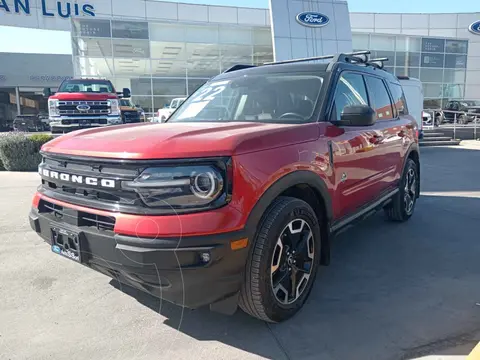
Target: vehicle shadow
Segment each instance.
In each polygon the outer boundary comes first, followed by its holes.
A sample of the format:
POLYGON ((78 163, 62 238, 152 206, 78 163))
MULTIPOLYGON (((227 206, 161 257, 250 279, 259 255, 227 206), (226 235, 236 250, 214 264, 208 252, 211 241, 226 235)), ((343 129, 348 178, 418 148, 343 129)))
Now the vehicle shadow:
MULTIPOLYGON (((165 317, 165 324, 200 341, 215 340, 266 358, 277 359, 409 359, 427 354, 441 355, 455 345, 467 345, 465 349, 472 348, 480 327, 480 287, 477 282, 480 278, 478 229, 480 198, 437 196, 423 196, 418 203, 415 215, 407 224, 393 224, 386 221, 382 214, 378 214, 337 237, 333 247, 332 264, 328 267, 322 267, 317 275, 315 286, 307 303, 295 317, 285 323, 268 325, 249 317, 239 310, 235 315, 230 317, 212 313, 207 309, 185 310, 123 285, 121 290, 149 308, 165 317)), ((119 287, 113 280, 112 285, 119 287)))
POLYGON ((466 355, 480 339, 480 268, 479 264, 480 244, 479 238, 480 208, 480 169, 473 165, 478 162, 479 151, 466 149, 430 148, 422 151, 422 196, 418 202, 415 214, 408 223, 389 223, 381 212, 338 236, 333 243, 331 266, 320 268, 313 291, 303 309, 293 318, 281 324, 267 324, 249 317, 240 310, 233 316, 224 316, 202 309, 194 311, 182 309, 124 285, 112 284, 144 305, 165 317, 165 324, 199 341, 216 341, 262 357, 273 359, 382 359, 413 359, 428 355, 466 355))

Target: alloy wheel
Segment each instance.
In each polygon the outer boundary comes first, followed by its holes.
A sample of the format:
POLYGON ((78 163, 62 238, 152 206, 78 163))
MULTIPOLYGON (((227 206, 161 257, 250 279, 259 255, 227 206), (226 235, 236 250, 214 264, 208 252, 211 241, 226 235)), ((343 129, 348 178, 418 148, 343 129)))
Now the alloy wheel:
POLYGON ((414 168, 409 168, 406 175, 404 193, 404 201, 405 211, 408 216, 413 212, 416 196, 416 174, 414 168))
POLYGON ((308 282, 311 275, 314 262, 314 238, 312 230, 308 223, 302 219, 295 219, 288 223, 281 233, 277 240, 273 253, 271 264, 271 286, 276 299, 280 304, 289 305, 295 302, 303 293, 307 287, 308 282))

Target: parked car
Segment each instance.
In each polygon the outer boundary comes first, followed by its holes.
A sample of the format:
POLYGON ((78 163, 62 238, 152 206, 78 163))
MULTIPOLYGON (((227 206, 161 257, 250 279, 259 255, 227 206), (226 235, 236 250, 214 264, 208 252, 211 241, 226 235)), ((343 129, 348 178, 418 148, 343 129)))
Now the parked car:
POLYGON ((64 80, 61 84, 57 92, 53 93, 49 88, 44 88, 44 96, 48 98, 48 104, 50 125, 52 133, 67 133, 74 130, 112 125, 122 124, 122 119, 119 102, 120 98, 130 98, 130 89, 124 88, 122 92, 117 92, 111 82, 106 79, 99 79, 79 78, 64 80))
POLYGON ((240 306, 245 312, 263 321, 280 322, 293 316, 307 301, 320 265, 329 265, 332 236, 381 209, 390 221, 405 222, 413 215, 420 188, 420 162, 416 120, 411 114, 401 85, 396 77, 383 69, 381 60, 367 60, 368 52, 312 58, 308 60, 332 60, 328 63, 306 63, 303 59, 257 66, 238 65, 211 79, 184 102, 158 131, 158 124, 134 124, 126 132, 124 127, 100 128, 74 132, 54 139, 42 147, 43 160, 38 169, 42 181, 34 197, 30 218, 31 227, 50 245, 52 251, 143 291, 188 308, 196 308, 209 305, 211 310, 231 314, 240 306))
POLYGON ((132 102, 130 99, 120 99, 120 107, 122 118, 122 122, 125 124, 136 123, 144 121, 142 114, 142 111, 137 108, 132 102))
POLYGON ((157 121, 161 122, 165 122, 171 115, 186 99, 187 98, 176 98, 171 101, 171 103, 166 105, 163 109, 159 109, 158 112, 157 117, 157 121))
POLYGON ((459 124, 466 124, 475 120, 480 116, 480 101, 476 100, 452 100, 448 101, 438 119, 440 124, 445 123, 454 123, 456 114, 456 122, 459 124))
POLYGON ((40 131, 44 131, 44 125, 38 115, 17 115, 14 120, 13 125, 14 131, 31 132, 40 131))
POLYGON ((47 131, 50 130, 50 124, 49 126, 50 121, 49 118, 49 114, 44 112, 40 112, 38 115, 39 118, 42 123, 42 129, 43 131, 47 131))

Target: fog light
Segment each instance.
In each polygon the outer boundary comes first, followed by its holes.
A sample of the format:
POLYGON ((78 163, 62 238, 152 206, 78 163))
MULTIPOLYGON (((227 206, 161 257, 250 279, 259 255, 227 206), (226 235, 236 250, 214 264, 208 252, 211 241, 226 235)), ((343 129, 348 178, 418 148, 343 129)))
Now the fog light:
POLYGON ((206 252, 202 253, 201 252, 200 257, 202 262, 207 263, 209 262, 211 258, 210 253, 206 252))

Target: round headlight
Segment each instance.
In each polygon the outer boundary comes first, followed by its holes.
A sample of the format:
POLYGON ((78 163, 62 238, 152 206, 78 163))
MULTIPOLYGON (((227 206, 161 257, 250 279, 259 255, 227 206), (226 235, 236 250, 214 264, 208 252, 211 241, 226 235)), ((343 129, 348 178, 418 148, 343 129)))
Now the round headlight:
POLYGON ((190 187, 193 194, 198 197, 202 199, 212 199, 216 197, 223 188, 223 181, 220 175, 213 171, 209 171, 196 174, 192 174, 190 187))

